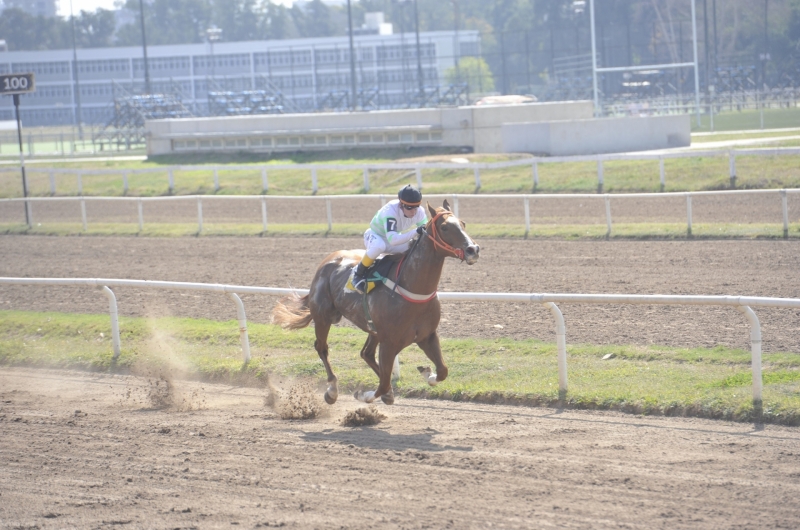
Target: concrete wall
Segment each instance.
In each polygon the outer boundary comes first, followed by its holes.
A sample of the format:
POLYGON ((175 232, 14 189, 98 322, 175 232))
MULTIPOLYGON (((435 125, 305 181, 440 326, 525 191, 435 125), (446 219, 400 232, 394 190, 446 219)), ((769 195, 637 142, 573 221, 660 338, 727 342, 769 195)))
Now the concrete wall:
POLYGON ((533 122, 548 120, 575 120, 592 117, 592 103, 587 101, 536 104, 447 108, 390 110, 365 112, 271 115, 155 120, 146 122, 148 155, 158 155, 181 151, 196 152, 224 150, 229 143, 238 150, 271 151, 340 149, 344 147, 384 147, 394 145, 433 145, 471 148, 478 152, 500 152, 503 148, 502 128, 506 123, 533 122), (341 139, 342 135, 353 138, 354 144, 333 143, 333 138, 341 139), (278 145, 278 138, 293 138, 294 144, 278 145), (267 138, 272 138, 268 148, 259 142, 267 138), (370 135, 371 141, 361 142, 360 135, 370 135), (305 140, 313 136, 317 140, 307 144, 305 140))
POLYGON ((673 115, 667 116, 633 117, 549 121, 534 123, 507 123, 502 126, 502 150, 506 152, 526 152, 543 155, 564 156, 639 151, 690 146, 691 140, 690 115, 673 115))

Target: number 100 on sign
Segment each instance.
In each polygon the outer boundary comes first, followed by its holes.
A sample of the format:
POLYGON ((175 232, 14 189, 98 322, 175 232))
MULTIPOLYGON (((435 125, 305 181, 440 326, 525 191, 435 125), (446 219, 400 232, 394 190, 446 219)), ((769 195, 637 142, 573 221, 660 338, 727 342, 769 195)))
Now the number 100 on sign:
POLYGON ((25 73, 23 74, 8 74, 0 75, 0 94, 19 94, 32 92, 35 90, 34 75, 33 73, 25 73))

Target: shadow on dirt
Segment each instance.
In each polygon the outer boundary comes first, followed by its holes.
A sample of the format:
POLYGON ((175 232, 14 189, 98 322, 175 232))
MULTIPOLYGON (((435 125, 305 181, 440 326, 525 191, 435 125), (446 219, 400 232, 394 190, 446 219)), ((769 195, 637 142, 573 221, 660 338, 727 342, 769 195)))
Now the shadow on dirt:
POLYGON ((393 434, 384 430, 367 427, 362 427, 346 431, 327 430, 322 432, 304 432, 302 439, 308 442, 331 442, 363 448, 382 450, 394 450, 398 451, 411 450, 430 452, 456 451, 467 452, 473 451, 473 447, 441 445, 432 442, 432 438, 437 432, 433 430, 425 433, 407 435, 393 434))

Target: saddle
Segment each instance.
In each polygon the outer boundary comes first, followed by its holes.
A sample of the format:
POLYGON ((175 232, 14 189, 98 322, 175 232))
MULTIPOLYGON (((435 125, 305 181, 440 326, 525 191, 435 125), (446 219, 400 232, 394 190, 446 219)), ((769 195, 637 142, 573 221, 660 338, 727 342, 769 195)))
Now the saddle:
MULTIPOLYGON (((383 279, 388 278, 392 268, 396 268, 398 263, 403 257, 405 253, 398 253, 394 254, 385 254, 376 259, 375 263, 367 270, 367 293, 371 292, 377 285, 383 284, 383 279)), ((355 291, 352 282, 352 276, 349 277, 346 286, 346 290, 355 291)))

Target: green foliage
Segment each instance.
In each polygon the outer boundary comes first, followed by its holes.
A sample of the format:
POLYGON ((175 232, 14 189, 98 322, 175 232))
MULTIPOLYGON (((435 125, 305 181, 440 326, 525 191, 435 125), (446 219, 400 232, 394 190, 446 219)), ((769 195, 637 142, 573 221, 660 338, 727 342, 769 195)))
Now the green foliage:
POLYGON ((458 67, 453 66, 445 71, 445 79, 448 84, 452 84, 467 83, 473 91, 480 93, 492 92, 496 89, 491 69, 483 58, 475 57, 463 57, 458 62, 458 67))

